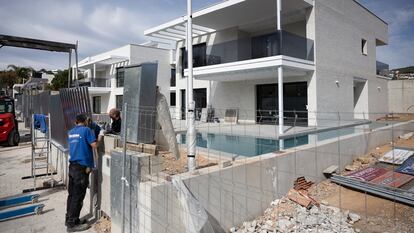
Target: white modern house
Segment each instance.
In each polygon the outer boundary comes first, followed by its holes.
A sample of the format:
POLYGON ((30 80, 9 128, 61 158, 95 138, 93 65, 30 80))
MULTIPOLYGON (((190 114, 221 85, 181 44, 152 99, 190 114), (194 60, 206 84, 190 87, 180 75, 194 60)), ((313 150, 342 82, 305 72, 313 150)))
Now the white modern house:
MULTIPOLYGON (((387 80, 377 76, 376 48, 388 44, 388 24, 382 20, 355 0, 228 0, 194 12, 192 16, 193 26, 194 97, 197 109, 210 107, 215 110, 215 117, 223 118, 226 109, 237 109, 239 113, 239 121, 263 123, 291 122, 297 114, 297 120, 309 125, 321 125, 325 119, 371 119, 376 117, 376 113, 384 113, 388 111, 387 80)), ((186 24, 187 17, 184 16, 146 30, 144 34, 152 41, 167 41, 175 47, 174 63, 176 68, 175 86, 171 86, 171 98, 175 98, 176 118, 181 119, 185 118, 187 75, 187 62, 185 46, 186 24)))
MULTIPOLYGON (((171 62, 172 62, 171 55, 172 51, 167 49, 159 48, 155 44, 141 45, 129 44, 103 53, 88 57, 80 61, 78 65, 80 71, 84 74, 85 78, 78 81, 80 86, 88 86, 89 93, 91 97, 91 105, 94 114, 106 113, 112 108, 122 108, 124 83, 123 80, 122 72, 117 72, 117 68, 124 66, 140 64, 146 62, 158 62, 158 75, 157 84, 160 88, 161 93, 165 95, 169 102, 170 96, 171 62)), ((72 69, 77 68, 73 65, 72 69)))

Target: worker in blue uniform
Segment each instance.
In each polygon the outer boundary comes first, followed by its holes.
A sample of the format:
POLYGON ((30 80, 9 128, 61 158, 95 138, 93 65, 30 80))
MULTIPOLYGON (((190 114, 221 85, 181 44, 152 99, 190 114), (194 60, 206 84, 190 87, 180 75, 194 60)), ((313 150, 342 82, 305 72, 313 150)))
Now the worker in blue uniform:
MULTIPOLYGON (((67 232, 74 232, 87 230, 90 227, 85 220, 81 221, 79 218, 87 188, 89 184, 89 173, 95 168, 95 164, 93 154, 93 149, 98 147, 96 134, 97 129, 92 129, 88 127, 88 119, 86 115, 82 114, 76 116, 76 125, 68 134, 69 154, 70 158, 69 173, 69 179, 67 205, 66 220, 67 232)), ((100 141, 103 133, 98 136, 100 141)))

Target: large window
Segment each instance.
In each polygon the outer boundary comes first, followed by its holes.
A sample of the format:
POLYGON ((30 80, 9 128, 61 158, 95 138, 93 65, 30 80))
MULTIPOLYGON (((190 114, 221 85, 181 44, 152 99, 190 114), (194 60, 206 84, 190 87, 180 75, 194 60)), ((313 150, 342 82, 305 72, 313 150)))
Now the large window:
POLYGON ((176 105, 176 93, 175 92, 171 92, 170 95, 170 106, 175 107, 176 105))
POLYGON ((124 69, 123 67, 121 68, 117 68, 116 77, 116 87, 123 87, 124 85, 124 69))
POLYGON ((97 96, 93 97, 93 113, 98 114, 102 113, 101 112, 101 98, 100 96, 97 96))
MULTIPOLYGON (((206 43, 200 43, 202 44, 193 45, 193 67, 199 67, 207 65, 206 47, 206 43)), ((180 49, 182 54, 181 58, 182 64, 182 76, 184 73, 184 69, 188 68, 187 57, 187 52, 185 47, 180 49)))
POLYGON ((120 110, 122 110, 123 102, 123 95, 116 95, 116 108, 120 110))

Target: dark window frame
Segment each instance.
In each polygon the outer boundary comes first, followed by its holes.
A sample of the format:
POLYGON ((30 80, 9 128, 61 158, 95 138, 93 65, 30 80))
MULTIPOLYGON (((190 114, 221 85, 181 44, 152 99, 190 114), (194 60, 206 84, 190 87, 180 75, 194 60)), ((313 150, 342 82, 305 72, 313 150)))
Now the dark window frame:
POLYGON ((115 96, 116 100, 116 108, 120 110, 122 110, 123 102, 123 95, 117 95, 115 96))
POLYGON ((93 104, 92 102, 93 113, 96 114, 101 114, 102 112, 102 107, 101 109, 102 104, 102 100, 101 96, 93 96, 92 99, 93 104), (96 103, 98 102, 99 104, 96 103), (97 101, 98 100, 100 101, 97 101))
POLYGON ((170 92, 170 106, 172 107, 176 107, 176 92, 170 92))
POLYGON ((170 87, 176 87, 176 69, 174 68, 175 69, 171 69, 170 85, 170 87))
POLYGON ((116 76, 116 87, 124 87, 124 68, 122 67, 118 68, 117 67, 116 76))

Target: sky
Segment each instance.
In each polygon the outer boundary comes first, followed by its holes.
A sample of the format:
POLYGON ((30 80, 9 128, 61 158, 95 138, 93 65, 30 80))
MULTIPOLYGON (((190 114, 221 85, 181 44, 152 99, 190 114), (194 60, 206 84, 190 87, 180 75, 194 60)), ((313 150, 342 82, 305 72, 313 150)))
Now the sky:
MULTIPOLYGON (((184 15, 186 11, 186 0, 73 0, 69 1, 59 0, 0 0, 1 4, 0 11, 0 34, 3 34, 72 43, 79 42, 79 61, 83 58, 131 43, 139 44, 147 41, 142 32, 147 29, 184 15)), ((390 64, 390 68, 396 68, 414 65, 414 0, 358 0, 364 5, 384 20, 389 23, 389 45, 377 49, 377 60, 390 64)), ((58 53, 7 47, 2 47, 0 51, 0 69, 5 69, 10 64, 32 67, 36 69, 65 69, 68 65, 68 57, 66 53, 58 53)), ((193 6, 194 10, 216 3, 222 0, 193 0, 193 6)))

